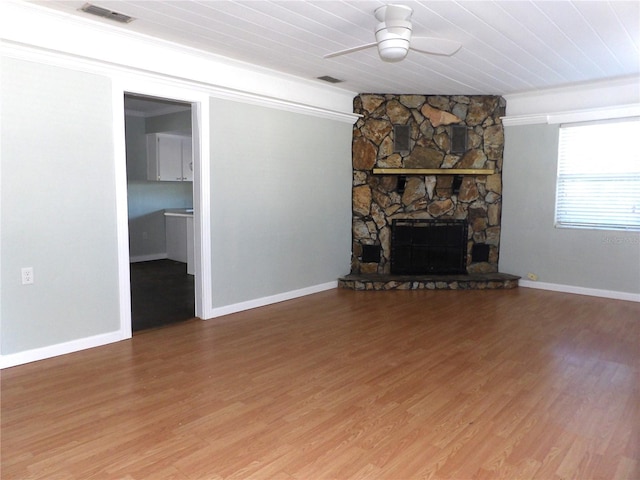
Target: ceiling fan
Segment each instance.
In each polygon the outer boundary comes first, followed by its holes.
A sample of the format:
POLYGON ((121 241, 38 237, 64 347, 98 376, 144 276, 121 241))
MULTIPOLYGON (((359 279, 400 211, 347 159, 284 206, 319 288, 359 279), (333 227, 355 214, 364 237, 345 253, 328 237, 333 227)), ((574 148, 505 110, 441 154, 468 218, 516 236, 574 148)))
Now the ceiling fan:
POLYGON ((413 11, 410 7, 404 5, 390 4, 376 8, 374 14, 379 23, 375 30, 376 42, 366 44, 327 54, 323 58, 330 58, 351 53, 376 46, 382 60, 388 62, 398 62, 405 58, 410 49, 423 53, 436 55, 449 56, 457 52, 462 47, 461 43, 443 38, 427 37, 412 37, 412 27, 411 18, 413 11))

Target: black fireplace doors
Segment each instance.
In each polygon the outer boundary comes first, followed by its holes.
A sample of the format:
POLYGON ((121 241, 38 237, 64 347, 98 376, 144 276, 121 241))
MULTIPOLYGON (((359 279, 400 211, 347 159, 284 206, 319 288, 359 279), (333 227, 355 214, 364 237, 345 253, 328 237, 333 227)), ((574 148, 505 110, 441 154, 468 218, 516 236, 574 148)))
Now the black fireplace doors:
POLYGON ((468 229, 467 222, 462 220, 395 219, 392 223, 391 254, 391 274, 466 274, 467 239, 468 229))

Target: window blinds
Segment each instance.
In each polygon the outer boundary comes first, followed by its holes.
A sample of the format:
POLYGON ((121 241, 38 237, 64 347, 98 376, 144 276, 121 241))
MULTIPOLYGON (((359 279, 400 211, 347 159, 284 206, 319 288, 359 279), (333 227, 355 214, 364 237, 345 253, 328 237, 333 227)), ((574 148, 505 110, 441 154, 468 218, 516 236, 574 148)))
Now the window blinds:
POLYGON ((640 230, 640 117, 611 121, 561 125, 559 143, 556 200, 556 226, 565 227, 640 230))

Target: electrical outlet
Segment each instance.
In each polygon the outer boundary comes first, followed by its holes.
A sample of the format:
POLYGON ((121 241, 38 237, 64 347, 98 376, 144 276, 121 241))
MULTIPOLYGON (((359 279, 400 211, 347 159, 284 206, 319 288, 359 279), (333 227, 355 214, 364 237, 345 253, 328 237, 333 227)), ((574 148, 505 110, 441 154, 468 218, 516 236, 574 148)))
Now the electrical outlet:
POLYGON ((527 272, 527 277, 529 280, 536 281, 538 280, 538 276, 534 273, 530 273, 532 272, 528 273, 527 272))
POLYGON ((33 267, 23 267, 21 270, 22 284, 24 285, 33 284, 34 282, 34 274, 33 267))

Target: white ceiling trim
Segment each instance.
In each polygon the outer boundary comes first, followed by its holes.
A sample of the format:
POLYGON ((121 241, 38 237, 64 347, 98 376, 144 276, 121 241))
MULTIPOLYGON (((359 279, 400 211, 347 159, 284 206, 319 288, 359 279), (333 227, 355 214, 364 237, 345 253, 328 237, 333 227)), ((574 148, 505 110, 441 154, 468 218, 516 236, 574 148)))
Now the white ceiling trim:
POLYGON ((502 117, 503 126, 516 126, 538 124, 555 124, 568 123, 615 119, 634 117, 640 116, 640 104, 633 104, 614 107, 599 108, 562 112, 546 115, 532 115, 510 116, 502 117))
POLYGON ((0 2, 1 22, 3 40, 0 44, 2 55, 45 63, 103 75, 146 75, 153 79, 202 91, 212 96, 351 123, 360 118, 351 112, 354 93, 258 67, 150 37, 129 32, 124 34, 101 25, 87 27, 89 22, 28 4, 10 2, 0 2), (13 18, 14 22, 7 22, 6 18, 13 18), (76 42, 81 37, 84 42, 76 42))
POLYGON ((569 86, 510 95, 503 95, 507 102, 507 117, 534 115, 546 115, 560 112, 607 108, 640 103, 640 76, 631 76, 603 81, 583 83, 569 86))
POLYGON ((548 116, 548 124, 555 124, 601 120, 616 119, 640 116, 640 104, 628 105, 610 108, 606 108, 594 109, 570 112, 557 113, 548 116))
POLYGON ((206 93, 212 97, 236 101, 271 108, 336 120, 352 124, 356 122, 361 116, 357 114, 341 112, 303 103, 299 103, 253 93, 230 89, 208 84, 204 82, 154 73, 120 65, 104 64, 99 61, 74 56, 58 52, 46 51, 37 47, 15 44, 5 41, 0 41, 0 55, 25 60, 36 61, 46 64, 68 68, 80 71, 108 76, 116 76, 128 75, 145 76, 156 81, 166 83, 185 88, 190 88, 206 93))
POLYGON ((507 116, 501 117, 502 123, 504 127, 515 126, 531 125, 540 124, 548 124, 548 115, 520 115, 518 116, 507 116))

